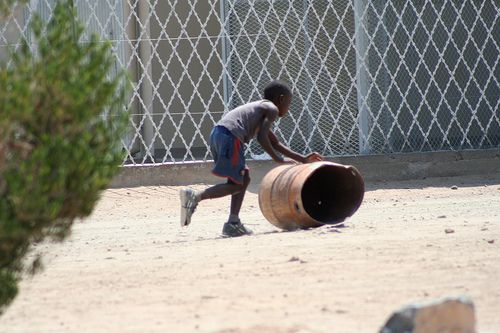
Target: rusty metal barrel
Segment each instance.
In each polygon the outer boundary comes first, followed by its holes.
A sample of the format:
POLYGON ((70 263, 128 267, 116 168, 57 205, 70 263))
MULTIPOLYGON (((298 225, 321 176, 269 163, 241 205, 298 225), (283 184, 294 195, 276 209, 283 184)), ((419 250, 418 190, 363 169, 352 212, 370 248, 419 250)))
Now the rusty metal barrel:
POLYGON ((321 226, 325 224, 338 224, 354 214, 361 205, 364 194, 364 181, 360 173, 355 167, 348 165, 343 165, 330 162, 316 162, 311 164, 289 165, 284 165, 274 168, 263 178, 259 191, 259 205, 263 214, 270 223, 284 230, 306 229, 321 226))

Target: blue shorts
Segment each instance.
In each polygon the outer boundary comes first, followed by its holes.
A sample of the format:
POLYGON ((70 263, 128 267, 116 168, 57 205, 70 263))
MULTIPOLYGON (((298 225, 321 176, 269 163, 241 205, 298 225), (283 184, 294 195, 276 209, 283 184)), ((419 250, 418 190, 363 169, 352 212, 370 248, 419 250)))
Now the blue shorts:
POLYGON ((211 133, 210 140, 210 148, 215 164, 212 173, 217 176, 227 178, 238 184, 243 184, 245 172, 247 169, 244 154, 244 148, 240 140, 236 137, 226 128, 222 126, 215 126, 211 133))

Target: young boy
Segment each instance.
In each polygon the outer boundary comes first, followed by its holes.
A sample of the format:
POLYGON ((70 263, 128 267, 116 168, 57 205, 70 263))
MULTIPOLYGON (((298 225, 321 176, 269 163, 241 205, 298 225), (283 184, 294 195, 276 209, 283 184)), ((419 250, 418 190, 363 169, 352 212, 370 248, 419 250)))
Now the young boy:
POLYGON ((212 131, 210 139, 210 146, 215 165, 212 171, 215 175, 228 179, 226 183, 216 185, 199 192, 188 188, 180 190, 181 208, 181 226, 190 225, 191 217, 200 201, 208 199, 218 198, 231 195, 230 215, 228 221, 224 224, 222 232, 224 236, 235 237, 253 233, 242 224, 239 218, 239 214, 246 190, 250 181, 249 170, 245 162, 243 143, 247 143, 256 136, 258 141, 264 150, 278 163, 288 163, 278 153, 301 163, 319 161, 323 158, 317 153, 312 153, 306 156, 294 152, 280 143, 271 129, 274 122, 278 117, 283 117, 288 111, 292 97, 291 89, 285 84, 279 81, 273 81, 264 88, 264 99, 239 106, 226 114, 217 124, 212 131))

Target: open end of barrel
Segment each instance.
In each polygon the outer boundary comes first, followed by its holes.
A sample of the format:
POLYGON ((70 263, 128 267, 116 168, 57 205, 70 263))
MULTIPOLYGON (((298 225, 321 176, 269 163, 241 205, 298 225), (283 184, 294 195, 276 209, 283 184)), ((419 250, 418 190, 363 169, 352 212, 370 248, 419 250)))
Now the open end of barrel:
POLYGON ((326 165, 314 171, 304 183, 301 194, 304 208, 308 215, 314 219, 325 224, 335 224, 343 221, 357 210, 361 204, 364 194, 364 184, 361 175, 354 169, 336 165, 326 165))

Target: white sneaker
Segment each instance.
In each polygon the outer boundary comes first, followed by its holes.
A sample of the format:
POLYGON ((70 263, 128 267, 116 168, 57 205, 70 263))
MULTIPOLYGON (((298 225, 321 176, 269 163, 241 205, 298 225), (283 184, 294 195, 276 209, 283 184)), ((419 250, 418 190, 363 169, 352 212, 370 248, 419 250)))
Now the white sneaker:
POLYGON ((191 221, 191 217, 195 210, 199 201, 196 195, 195 191, 189 188, 185 188, 180 190, 181 212, 181 228, 189 225, 191 221))

